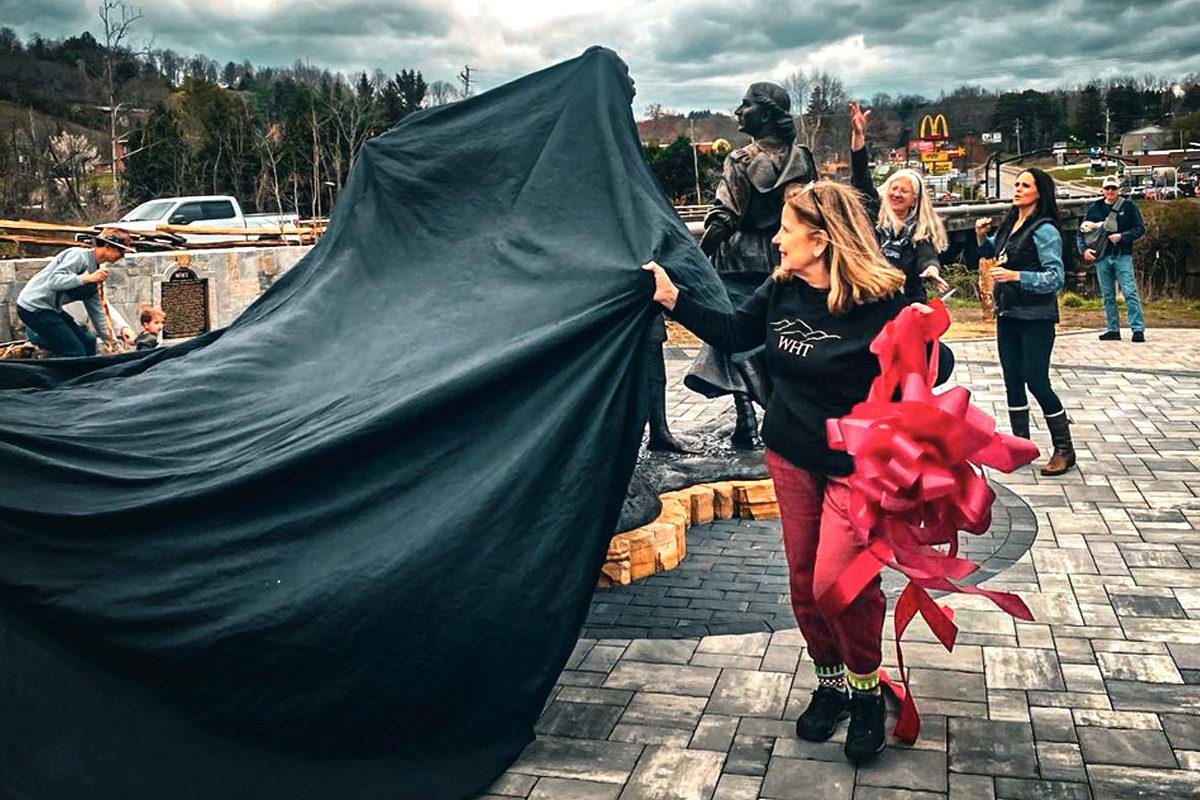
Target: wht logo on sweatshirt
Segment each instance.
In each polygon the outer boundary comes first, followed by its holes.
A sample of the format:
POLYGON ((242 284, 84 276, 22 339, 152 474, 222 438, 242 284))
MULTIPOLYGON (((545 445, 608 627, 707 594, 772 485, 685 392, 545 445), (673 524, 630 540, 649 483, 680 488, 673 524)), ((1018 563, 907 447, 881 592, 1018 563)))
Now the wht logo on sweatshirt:
POLYGON ((841 339, 841 336, 814 329, 802 320, 791 320, 783 319, 769 324, 779 337, 778 347, 780 351, 805 358, 817 342, 832 339, 841 339))

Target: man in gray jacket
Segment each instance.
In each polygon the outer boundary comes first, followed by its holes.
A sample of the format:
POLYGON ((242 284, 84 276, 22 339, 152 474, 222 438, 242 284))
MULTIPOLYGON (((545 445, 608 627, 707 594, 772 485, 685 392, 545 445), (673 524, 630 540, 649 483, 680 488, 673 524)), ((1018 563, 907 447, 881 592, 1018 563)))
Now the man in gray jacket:
MULTIPOLYGON (((109 274, 108 265, 121 260, 130 245, 130 236, 123 231, 106 229, 94 238, 94 246, 70 248, 60 253, 30 280, 19 294, 17 301, 17 315, 30 333, 30 340, 59 356, 87 356, 96 354, 96 336, 79 326, 71 316, 62 310, 63 304, 75 300, 82 301, 97 332, 102 334, 107 331, 108 324, 99 289, 109 274)), ((135 336, 131 328, 123 324, 116 333, 130 343, 135 336)))

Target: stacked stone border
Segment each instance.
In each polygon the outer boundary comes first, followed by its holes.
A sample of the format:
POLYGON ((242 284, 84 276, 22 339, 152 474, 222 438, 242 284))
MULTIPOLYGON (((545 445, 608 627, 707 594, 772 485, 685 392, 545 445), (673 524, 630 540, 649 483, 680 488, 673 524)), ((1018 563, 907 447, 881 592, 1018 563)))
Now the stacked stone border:
POLYGON ((606 588, 628 584, 657 572, 674 569, 686 555, 686 530, 693 525, 734 518, 760 520, 780 517, 773 482, 769 479, 747 481, 727 481, 702 484, 661 494, 662 510, 657 518, 643 526, 617 534, 611 541, 597 586, 606 588))

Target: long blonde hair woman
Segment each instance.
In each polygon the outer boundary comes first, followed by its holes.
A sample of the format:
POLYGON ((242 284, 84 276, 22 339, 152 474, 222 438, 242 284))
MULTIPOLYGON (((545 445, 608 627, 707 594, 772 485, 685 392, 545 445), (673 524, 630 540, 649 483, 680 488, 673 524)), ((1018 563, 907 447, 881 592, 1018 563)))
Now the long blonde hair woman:
POLYGON ((667 308, 674 318, 718 349, 738 353, 765 343, 765 365, 773 386, 761 432, 781 514, 793 610, 817 671, 818 688, 796 723, 797 736, 810 741, 827 741, 844 718, 851 718, 844 748, 847 758, 856 763, 875 757, 885 746, 884 707, 878 684, 885 602, 878 576, 840 613, 828 619, 816 603, 812 588, 821 540, 859 542, 848 516, 853 461, 845 452, 830 449, 825 424, 844 415, 865 398, 881 367, 868 347, 877 334, 908 302, 901 292, 905 278, 881 254, 870 222, 854 189, 827 181, 787 189, 780 228, 772 240, 780 249, 780 266, 749 300, 733 312, 720 312, 697 304, 654 261, 643 266, 655 275, 655 300, 667 308))
POLYGON ((865 145, 865 134, 871 111, 863 111, 853 102, 850 106, 851 138, 851 183, 861 193, 869 214, 877 218, 875 231, 882 254, 906 275, 905 294, 912 302, 928 302, 924 280, 932 280, 939 291, 945 291, 950 287, 941 277, 939 256, 949 245, 944 226, 934 210, 930 195, 920 174, 912 169, 902 169, 892 173, 877 190, 869 173, 865 145))

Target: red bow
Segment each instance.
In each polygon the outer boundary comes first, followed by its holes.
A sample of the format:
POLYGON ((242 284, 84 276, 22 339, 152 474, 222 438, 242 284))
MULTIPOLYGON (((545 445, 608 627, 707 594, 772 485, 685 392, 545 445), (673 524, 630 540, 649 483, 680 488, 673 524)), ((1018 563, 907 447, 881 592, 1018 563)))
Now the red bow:
POLYGON ((893 690, 903 706, 893 734, 909 744, 918 738, 920 721, 908 682, 900 644, 902 635, 918 611, 944 647, 952 651, 957 633, 952 610, 933 601, 928 590, 982 594, 1015 618, 1031 621, 1034 617, 1016 594, 955 585, 978 567, 973 562, 957 556, 959 529, 978 535, 989 529, 995 494, 982 475, 985 465, 1007 473, 1036 459, 1039 450, 1028 440, 998 432, 993 418, 970 404, 970 392, 960 385, 934 396, 932 389, 937 372, 938 339, 949 328, 950 316, 941 300, 933 300, 929 314, 909 305, 879 333, 869 348, 880 358, 881 371, 867 398, 842 419, 827 421, 830 447, 848 451, 855 459, 855 472, 851 477, 850 518, 867 543, 845 542, 838 558, 823 562, 831 567, 814 576, 816 600, 826 616, 839 614, 885 566, 892 566, 910 579, 894 609, 898 674, 896 681, 881 670, 881 679, 893 690), (931 343, 933 358, 925 356, 931 343))

